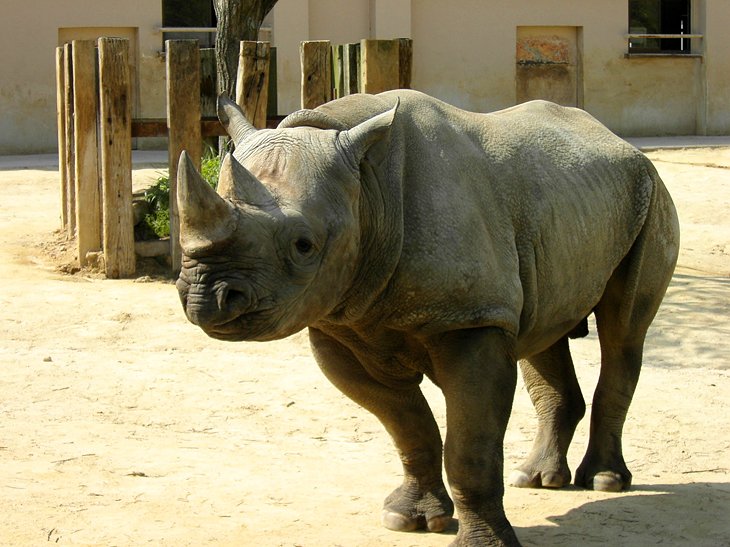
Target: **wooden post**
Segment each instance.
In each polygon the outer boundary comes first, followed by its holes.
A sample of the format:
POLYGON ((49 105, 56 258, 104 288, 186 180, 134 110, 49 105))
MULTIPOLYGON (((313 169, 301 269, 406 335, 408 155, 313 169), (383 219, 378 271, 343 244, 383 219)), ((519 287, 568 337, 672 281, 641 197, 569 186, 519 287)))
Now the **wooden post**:
POLYGON ((358 42, 353 44, 346 44, 344 47, 344 92, 345 95, 360 93, 360 51, 361 47, 358 42))
POLYGON ((333 45, 332 50, 333 86, 333 94, 335 99, 345 96, 344 69, 345 60, 344 55, 344 45, 333 45))
POLYGON ((67 173, 65 165, 66 163, 66 129, 65 125, 66 117, 65 94, 66 96, 65 73, 64 47, 56 47, 56 56, 57 120, 58 155, 59 167, 61 210, 61 221, 63 230, 67 230, 67 173))
POLYGON ((411 85, 412 67, 412 63, 413 43, 412 39, 406 38, 401 38, 397 40, 399 44, 399 88, 404 89, 410 89, 411 85))
POLYGON ((236 102, 243 110, 248 120, 257 128, 261 129, 266 127, 268 96, 268 89, 270 58, 270 42, 241 41, 240 45, 238 69, 236 87, 236 102))
POLYGON ((132 199, 131 122, 131 91, 129 69, 129 42, 126 38, 99 38, 100 137, 101 147, 101 171, 103 191, 103 245, 106 277, 113 278, 132 276, 135 271, 135 262, 132 199))
POLYGON ((180 156, 183 150, 187 151, 196 168, 200 170, 202 150, 200 92, 200 54, 197 40, 167 40, 166 44, 167 58, 167 111, 168 139, 170 198, 170 240, 171 264, 173 273, 180 272, 182 256, 179 234, 179 217, 177 203, 177 169, 180 156))
POLYGON ((218 94, 216 85, 217 77, 216 73, 215 52, 215 48, 204 48, 200 50, 201 69, 200 67, 200 89, 201 117, 217 117, 217 98, 218 94))
POLYGON ((66 233, 67 239, 71 240, 75 237, 76 225, 75 180, 74 132, 73 109, 74 105, 73 94, 73 71, 72 44, 68 43, 64 45, 64 77, 65 87, 64 91, 65 141, 65 156, 64 167, 66 171, 65 190, 66 224, 66 233))
POLYGON ((273 118, 278 115, 277 78, 277 47, 271 47, 270 52, 269 75, 267 110, 267 118, 273 118))
POLYGON ((381 92, 399 88, 399 40, 380 40, 362 39, 361 44, 361 88, 363 93, 377 94, 381 92))
POLYGON ((329 41, 306 41, 300 43, 300 56, 302 76, 301 81, 301 108, 312 109, 332 100, 331 50, 329 41))
POLYGON ((87 263, 86 256, 89 251, 101 251, 102 236, 101 231, 101 214, 97 149, 97 137, 96 60, 95 41, 91 40, 74 41, 73 46, 74 130, 76 217, 76 235, 79 264, 82 268, 87 263))

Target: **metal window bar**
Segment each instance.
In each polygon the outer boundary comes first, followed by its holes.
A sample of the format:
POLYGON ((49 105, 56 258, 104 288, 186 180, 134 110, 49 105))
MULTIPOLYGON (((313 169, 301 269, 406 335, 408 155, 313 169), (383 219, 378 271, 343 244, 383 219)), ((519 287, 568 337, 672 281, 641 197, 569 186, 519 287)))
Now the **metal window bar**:
POLYGON ((689 51, 684 51, 684 40, 690 40, 694 39, 701 40, 704 38, 704 34, 687 34, 683 33, 675 34, 650 33, 642 32, 629 32, 626 36, 628 48, 628 55, 660 56, 667 55, 684 55, 693 56, 702 55, 701 51, 696 53, 689 51), (682 51, 678 52, 674 51, 638 52, 633 51, 631 40, 649 40, 647 39, 670 40, 682 40, 682 51))
MULTIPOLYGON (((164 33, 168 32, 183 33, 199 33, 208 32, 213 33, 217 31, 217 27, 157 27, 155 31, 164 33)), ((260 27, 259 32, 264 32, 271 31, 271 27, 260 27)))
POLYGON ((183 33, 191 33, 214 32, 218 31, 216 27, 158 27, 156 31, 164 33, 168 32, 183 33))
MULTIPOLYGON (((659 33, 627 33, 626 37, 628 41, 628 50, 631 55, 631 40, 650 39, 681 39, 679 40, 701 39, 705 38, 703 34, 693 34, 681 33, 677 34, 659 33)), ((653 55, 668 55, 677 54, 676 52, 657 52, 653 55)), ((638 53, 638 55, 642 55, 644 53, 638 53)), ((687 53, 681 53, 681 55, 685 55, 687 53)))

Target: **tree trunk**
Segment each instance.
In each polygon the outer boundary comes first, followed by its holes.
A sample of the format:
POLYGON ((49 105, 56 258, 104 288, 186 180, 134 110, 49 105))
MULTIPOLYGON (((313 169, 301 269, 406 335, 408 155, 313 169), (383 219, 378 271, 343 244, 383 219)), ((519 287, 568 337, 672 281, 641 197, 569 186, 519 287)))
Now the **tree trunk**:
POLYGON ((214 0, 214 7, 217 19, 217 31, 215 48, 216 52, 217 90, 219 94, 224 94, 234 100, 240 45, 241 40, 257 40, 259 29, 264 19, 274 6, 278 0, 214 0))

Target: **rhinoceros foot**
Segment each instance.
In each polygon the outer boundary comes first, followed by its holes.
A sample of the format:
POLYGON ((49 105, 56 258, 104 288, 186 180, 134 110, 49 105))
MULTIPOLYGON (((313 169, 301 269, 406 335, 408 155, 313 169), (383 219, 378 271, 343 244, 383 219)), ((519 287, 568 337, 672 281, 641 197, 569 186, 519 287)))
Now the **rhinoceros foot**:
POLYGON ((510 475, 507 482, 511 486, 521 488, 562 488, 570 483, 570 473, 566 474, 561 472, 553 471, 542 471, 527 473, 519 469, 515 469, 510 475))
POLYGON ((424 528, 430 532, 443 532, 450 528, 453 522, 454 505, 443 485, 426 491, 419 491, 418 487, 402 485, 391 493, 385 500, 382 516, 382 524, 390 530, 408 532, 424 528))
POLYGON ((575 484, 584 488, 607 492, 617 492, 628 490, 631 485, 632 476, 625 465, 612 466, 592 464, 590 461, 584 461, 576 472, 575 484), (611 467, 617 467, 617 469, 611 469, 611 467))
POLYGON ((571 480, 571 473, 566 461, 562 458, 546 459, 530 457, 523 465, 513 471, 508 478, 508 484, 515 487, 526 488, 561 488, 569 484, 571 480))

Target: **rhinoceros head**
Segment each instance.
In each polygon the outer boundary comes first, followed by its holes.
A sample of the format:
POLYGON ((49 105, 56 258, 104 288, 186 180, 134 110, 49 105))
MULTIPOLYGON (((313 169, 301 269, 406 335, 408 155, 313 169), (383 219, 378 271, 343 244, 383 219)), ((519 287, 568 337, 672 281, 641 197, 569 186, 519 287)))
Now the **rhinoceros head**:
POLYGON ((181 155, 178 173, 178 204, 183 261, 177 286, 187 317, 212 337, 227 340, 269 340, 288 336, 326 316, 341 303, 358 267, 360 244, 360 164, 373 146, 388 134, 396 108, 345 131, 329 130, 305 127, 258 131, 249 124, 238 106, 226 99, 219 99, 219 117, 236 145, 235 155, 228 154, 222 163, 217 193, 203 180, 185 153, 181 155))

